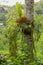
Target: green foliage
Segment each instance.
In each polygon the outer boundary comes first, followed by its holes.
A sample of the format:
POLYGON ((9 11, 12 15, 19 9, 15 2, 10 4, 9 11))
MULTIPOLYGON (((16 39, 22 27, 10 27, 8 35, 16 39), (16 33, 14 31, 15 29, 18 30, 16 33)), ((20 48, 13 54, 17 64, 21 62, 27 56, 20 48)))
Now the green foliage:
POLYGON ((24 12, 21 7, 21 4, 17 2, 16 5, 16 10, 19 17, 20 17, 24 16, 24 12))
POLYGON ((35 3, 35 8, 34 6, 36 14, 38 15, 42 15, 43 13, 43 7, 42 9, 43 5, 42 6, 43 2, 42 0, 40 0, 40 2, 35 3))
POLYGON ((37 65, 38 63, 40 64, 38 65, 43 64, 43 58, 42 60, 43 56, 43 52, 42 54, 43 50, 42 47, 43 49, 43 15, 39 15, 38 17, 38 14, 35 18, 35 30, 34 34, 35 38, 34 37, 35 41, 34 40, 35 44, 36 52, 37 61, 37 65))
MULTIPOLYGON (((8 51, 8 41, 7 38, 5 37, 5 34, 4 34, 5 30, 6 30, 5 27, 3 26, 0 28, 0 53, 4 53, 4 51, 6 51, 7 50, 8 51), (4 50, 2 51, 2 50, 4 50)), ((6 53, 6 52, 5 53, 6 53)))
POLYGON ((43 21, 43 15, 39 15, 38 17, 38 14, 35 18, 35 23, 34 24, 35 28, 34 26, 35 31, 34 29, 35 37, 37 39, 34 39, 38 41, 40 38, 42 32, 43 34, 43 23, 42 25, 43 21))
POLYGON ((0 65, 13 65, 12 61, 8 59, 7 60, 7 56, 2 54, 0 54, 0 65))
MULTIPOLYGON (((5 27, 4 26, 0 28, 0 53, 2 53, 2 54, 9 54, 10 53, 10 56, 13 53, 13 55, 16 54, 16 56, 14 56, 8 59, 5 58, 5 56, 2 56, 2 58, 0 59, 2 61, 0 62, 1 64, 0 65, 24 65, 24 61, 26 61, 26 60, 30 62, 29 60, 31 60, 29 59, 29 55, 30 53, 28 52, 28 47, 27 44, 24 42, 23 33, 22 33, 22 28, 19 28, 18 24, 16 23, 16 18, 20 18, 24 16, 24 12, 20 3, 19 3, 18 2, 16 3, 16 7, 14 6, 13 7, 9 7, 10 10, 9 10, 9 12, 7 13, 7 15, 2 15, 2 14, 0 14, 0 22, 3 22, 3 24, 6 24, 6 20, 8 24, 7 27, 5 27), (2 60, 4 60, 4 62, 2 60), (14 9, 16 9, 14 10, 14 9), (11 43, 9 44, 9 43, 11 43), (9 52, 9 51, 11 51, 9 52), (8 45, 9 45, 9 46, 8 45), (2 59, 2 60, 1 59, 2 59), (9 60, 10 59, 10 60, 9 60), (12 61, 11 61, 12 60, 12 61)), ((29 65, 43 65, 43 14, 42 13, 43 13, 43 4, 41 4, 41 3, 43 3, 42 0, 41 1, 40 4, 38 3, 35 4, 35 21, 34 24, 35 24, 35 27, 34 28, 35 30, 34 30, 34 35, 33 36, 34 36, 34 44, 35 44, 35 49, 36 49, 36 63, 34 62, 29 63, 29 65), (39 7, 41 7, 39 8, 39 7), (41 5, 40 5, 41 4, 41 5)), ((23 26, 23 25, 22 25, 23 26)))

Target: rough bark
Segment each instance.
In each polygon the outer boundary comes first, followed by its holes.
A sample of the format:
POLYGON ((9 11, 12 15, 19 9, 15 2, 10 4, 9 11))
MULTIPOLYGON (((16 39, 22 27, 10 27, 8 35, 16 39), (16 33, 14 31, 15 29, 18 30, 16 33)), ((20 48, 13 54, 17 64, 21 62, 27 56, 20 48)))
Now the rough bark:
MULTIPOLYGON (((28 20, 30 20, 31 30, 30 30, 30 34, 28 33, 28 35, 24 34, 25 36, 24 36, 24 39, 25 41, 28 45, 29 56, 28 57, 31 60, 29 61, 30 64, 32 62, 34 61, 34 53, 33 50, 34 50, 34 42, 33 42, 33 27, 34 27, 33 25, 34 25, 33 23, 34 23, 34 0, 25 0, 25 4, 26 4, 26 11, 25 14, 26 14, 26 16, 28 18, 28 20)), ((29 31, 28 31, 29 32, 29 31)), ((28 64, 27 65, 28 65, 28 64)))

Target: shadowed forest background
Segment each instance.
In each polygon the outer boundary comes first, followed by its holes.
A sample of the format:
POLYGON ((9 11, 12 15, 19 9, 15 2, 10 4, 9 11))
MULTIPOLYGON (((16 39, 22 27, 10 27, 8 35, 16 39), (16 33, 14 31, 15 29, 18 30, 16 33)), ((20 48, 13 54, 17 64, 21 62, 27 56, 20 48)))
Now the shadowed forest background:
POLYGON ((43 0, 40 1, 35 3, 34 4, 34 29, 33 34, 34 48, 35 52, 34 53, 35 58, 34 62, 32 62, 28 64, 27 63, 28 63, 27 59, 29 60, 28 57, 29 59, 28 55, 29 57, 28 53, 29 54, 28 50, 28 46, 24 41, 24 39, 22 35, 25 35, 21 33, 23 32, 21 31, 23 27, 24 23, 22 26, 21 24, 22 28, 19 28, 19 26, 17 27, 18 24, 16 22, 16 18, 18 22, 19 15, 20 16, 24 17, 25 15, 24 10, 25 12, 25 4, 21 5, 23 4, 17 3, 15 3, 17 4, 11 7, 9 6, 3 6, 5 5, 1 6, 0 4, 0 65, 43 65, 43 0), (14 55, 15 55, 15 57, 13 56, 12 58, 12 52, 13 54, 14 55), (9 43, 13 43, 14 44, 9 44, 9 43), (22 14, 21 12, 22 9, 22 14), (26 60, 27 62, 25 63, 26 60), (12 46, 12 50, 11 48, 12 46))

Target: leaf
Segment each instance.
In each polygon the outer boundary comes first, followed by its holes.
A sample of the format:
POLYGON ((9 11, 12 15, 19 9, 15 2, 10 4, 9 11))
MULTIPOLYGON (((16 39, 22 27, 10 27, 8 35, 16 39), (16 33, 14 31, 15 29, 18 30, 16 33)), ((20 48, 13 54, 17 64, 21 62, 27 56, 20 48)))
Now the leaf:
POLYGON ((21 19, 22 16, 24 16, 24 13, 21 7, 20 3, 16 2, 16 9, 17 13, 21 19))

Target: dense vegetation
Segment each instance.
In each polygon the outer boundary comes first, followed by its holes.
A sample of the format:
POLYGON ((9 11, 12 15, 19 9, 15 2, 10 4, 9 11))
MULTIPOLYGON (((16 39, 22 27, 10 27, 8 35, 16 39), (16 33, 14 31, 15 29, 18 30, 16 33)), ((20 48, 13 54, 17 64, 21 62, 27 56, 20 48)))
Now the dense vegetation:
MULTIPOLYGON (((19 16, 22 17, 25 15, 24 12, 25 5, 19 5, 21 4, 17 5, 17 3, 15 6, 11 7, 3 6, 5 7, 1 6, 0 9, 1 10, 2 7, 2 11, 4 7, 7 8, 7 12, 4 8, 4 13, 2 12, 3 13, 0 12, 0 65, 25 65, 24 62, 28 59, 29 61, 29 56, 28 58, 29 54, 28 50, 28 46, 24 41, 24 39, 22 35, 25 35, 23 34, 22 33, 22 28, 20 28, 17 26, 18 24, 16 21, 16 17, 18 20, 19 16), (14 53, 13 51, 14 49, 14 53), (12 56, 13 54, 13 58, 12 56), (11 44, 12 43, 14 44, 11 44)), ((43 1, 41 0, 40 2, 33 4, 35 5, 34 10, 34 21, 35 19, 34 26, 34 31, 33 38, 34 36, 34 41, 35 49, 34 47, 35 51, 35 61, 34 62, 29 64, 30 65, 43 65, 43 1)), ((22 26, 23 28, 24 23, 22 26)), ((27 62, 28 64, 28 61, 27 62)))

